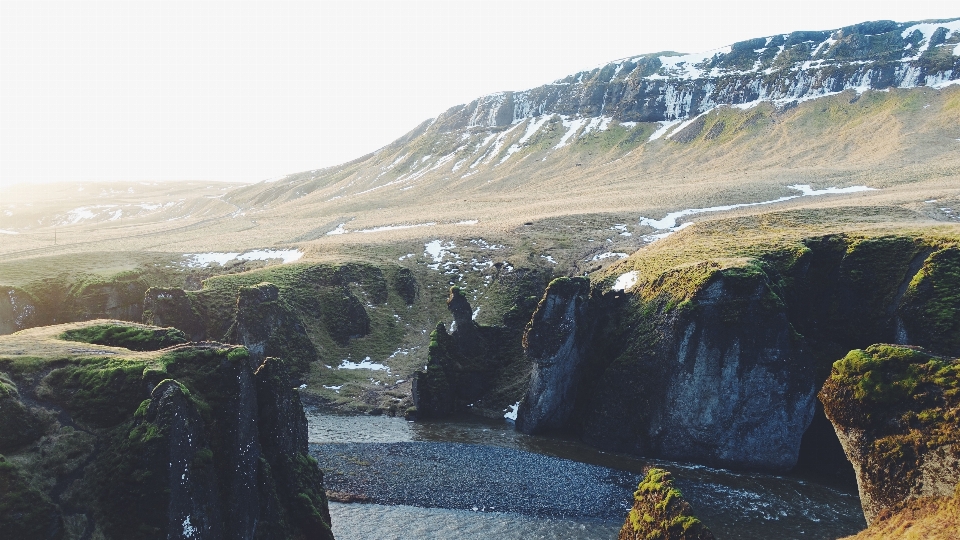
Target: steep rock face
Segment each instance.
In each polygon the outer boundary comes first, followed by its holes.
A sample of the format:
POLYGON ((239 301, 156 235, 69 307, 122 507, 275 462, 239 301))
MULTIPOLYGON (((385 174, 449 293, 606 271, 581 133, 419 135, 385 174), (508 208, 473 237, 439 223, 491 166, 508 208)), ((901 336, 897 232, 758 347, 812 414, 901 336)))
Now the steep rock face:
POLYGON ((685 501, 681 493, 674 485, 671 473, 662 469, 650 468, 634 493, 634 503, 618 536, 618 540, 647 540, 653 538, 664 540, 713 540, 715 536, 693 514, 690 504, 685 501))
POLYGON ((166 288, 152 287, 144 292, 144 303, 143 320, 144 324, 163 327, 175 327, 185 332, 193 341, 201 341, 207 338, 207 334, 205 326, 199 315, 195 310, 186 292, 179 288, 166 288))
MULTIPOLYGON (((794 246, 772 249, 752 260, 708 261, 683 266, 644 278, 625 292, 594 288, 585 310, 571 312, 577 328, 595 328, 576 348, 584 353, 564 356, 573 369, 554 370, 561 373, 582 372, 562 402, 569 415, 549 428, 573 431, 595 446, 631 453, 740 467, 782 470, 792 468, 804 450, 803 464, 833 474, 849 474, 849 465, 814 396, 835 358, 854 348, 901 338, 946 354, 960 337, 955 321, 960 314, 960 299, 955 293, 954 245, 919 237, 899 236, 858 238, 836 235, 806 239, 794 246), (937 333, 916 329, 916 311, 944 330, 937 333)), ((557 388, 542 384, 539 365, 519 414, 521 428, 531 430, 527 415, 557 388)), ((564 319, 534 318, 527 336, 569 337, 564 319)), ((527 340, 527 353, 537 355, 538 340, 527 340)))
POLYGON ((71 293, 71 298, 74 305, 72 320, 86 320, 104 318, 134 321, 139 321, 143 315, 144 294, 150 287, 143 278, 134 273, 122 273, 107 281, 80 282, 71 293))
POLYGON ((741 105, 763 100, 784 103, 796 102, 851 89, 862 90, 944 85, 960 78, 960 19, 919 23, 867 22, 831 31, 803 31, 748 40, 718 50, 695 54, 661 53, 632 57, 566 77, 551 84, 520 92, 505 92, 484 96, 466 105, 451 108, 436 120, 442 130, 504 126, 549 113, 572 117, 605 117, 623 122, 673 121, 696 116, 720 105, 741 105))
POLYGON ((589 280, 582 278, 558 278, 550 283, 535 313, 523 339, 525 353, 534 363, 529 389, 519 408, 516 424, 518 430, 529 433, 560 429, 565 425, 573 409, 577 385, 580 381, 584 355, 592 330, 592 325, 587 316, 590 289, 589 280))
POLYGON ((626 345, 620 350, 607 350, 593 362, 610 362, 593 384, 581 391, 579 416, 585 440, 600 447, 654 456, 730 466, 779 470, 791 468, 797 460, 800 440, 814 413, 815 381, 802 360, 806 346, 787 321, 786 310, 769 277, 756 267, 723 269, 707 264, 684 269, 665 277, 663 290, 670 290, 681 282, 700 281, 685 299, 652 290, 640 293, 625 304, 627 319, 599 334, 595 341, 626 345), (651 300, 644 302, 641 298, 649 293, 651 300))
POLYGON ((960 431, 957 420, 960 409, 960 360, 934 356, 920 349, 889 345, 875 345, 863 350, 855 350, 834 364, 832 373, 820 393, 820 399, 855 470, 865 517, 870 525, 905 506, 910 499, 921 497, 952 497, 960 482, 960 431))
MULTIPOLYGON (((26 499, 37 501, 30 514, 18 509, 25 533, 18 538, 87 538, 96 531, 96 538, 166 538, 332 539, 322 476, 306 448, 306 418, 282 361, 269 357, 253 372, 246 349, 212 343, 183 345, 129 359, 115 357, 36 359, 25 365, 16 359, 0 358, 0 370, 14 374, 2 381, 5 392, 14 384, 19 391, 6 393, 31 413, 48 420, 36 423, 41 432, 2 447, 9 465, 0 464, 0 483, 9 482, 12 491, 0 493, 0 507, 8 509, 26 499)), ((0 517, 4 526, 10 513, 0 517)))
POLYGON ((217 501, 218 495, 214 471, 209 467, 206 459, 212 452, 207 441, 202 419, 180 383, 173 380, 165 380, 156 386, 151 393, 151 399, 144 415, 135 419, 133 430, 152 424, 162 435, 152 445, 154 465, 161 473, 166 472, 166 481, 169 488, 169 499, 165 524, 158 524, 160 529, 168 531, 168 537, 180 538, 219 539, 224 537, 224 524, 217 501))
POLYGON ((307 336, 303 323, 285 304, 280 298, 279 289, 275 284, 262 283, 251 287, 244 287, 239 290, 236 308, 236 320, 231 341, 245 346, 250 351, 251 365, 255 367, 260 365, 267 356, 282 356, 299 370, 306 370, 310 362, 317 358, 316 348, 307 336))
POLYGON ((510 402, 503 400, 520 398, 520 388, 503 388, 503 381, 526 379, 526 363, 522 357, 522 352, 515 344, 519 337, 517 330, 506 327, 480 326, 473 320, 471 306, 459 288, 452 286, 448 300, 448 308, 454 316, 454 329, 450 334, 441 322, 432 333, 426 372, 416 372, 413 384, 414 401, 418 416, 425 418, 446 416, 458 412, 473 412, 489 416, 501 416, 503 408, 510 402))
POLYGON ((36 325, 37 311, 35 300, 22 290, 12 287, 0 287, 0 335, 12 333, 36 325))

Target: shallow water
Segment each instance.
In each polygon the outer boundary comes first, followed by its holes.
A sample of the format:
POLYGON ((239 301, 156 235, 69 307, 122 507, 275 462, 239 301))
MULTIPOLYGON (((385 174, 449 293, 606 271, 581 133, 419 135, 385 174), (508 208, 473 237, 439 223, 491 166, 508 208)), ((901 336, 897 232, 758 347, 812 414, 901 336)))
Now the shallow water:
POLYGON ((555 519, 538 519, 510 513, 465 511, 405 506, 389 506, 374 504, 355 504, 329 503, 334 535, 339 540, 441 539, 480 540, 498 539, 503 540, 550 539, 564 538, 590 540, 608 540, 616 538, 621 524, 617 523, 590 521, 581 522, 555 519))
MULTIPOLYGON (((794 538, 832 539, 858 532, 866 527, 857 495, 803 479, 756 473, 743 473, 701 466, 643 459, 625 455, 599 451, 577 441, 556 437, 529 436, 514 431, 512 424, 502 421, 489 421, 472 417, 440 422, 411 422, 385 416, 341 415, 315 409, 307 409, 310 443, 347 442, 400 442, 423 441, 471 443, 506 447, 638 473, 646 466, 654 465, 670 470, 696 514, 720 539, 741 538, 745 539, 794 538)), ((338 504, 331 510, 338 539, 371 538, 375 529, 378 538, 614 538, 622 522, 548 520, 513 514, 477 513, 467 511, 363 504, 338 504)))

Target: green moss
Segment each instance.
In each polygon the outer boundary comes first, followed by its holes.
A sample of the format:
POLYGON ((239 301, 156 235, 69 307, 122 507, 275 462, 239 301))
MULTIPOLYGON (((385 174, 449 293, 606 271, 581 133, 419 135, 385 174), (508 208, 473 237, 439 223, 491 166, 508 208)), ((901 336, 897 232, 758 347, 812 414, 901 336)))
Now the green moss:
POLYGON ((691 540, 695 539, 712 540, 713 536, 700 520, 693 516, 690 505, 684 501, 681 492, 674 487, 672 474, 664 469, 650 468, 634 493, 634 502, 620 535, 620 540, 631 540, 660 538, 664 539, 691 540))
POLYGON ((61 368, 55 369, 45 378, 45 382, 53 389, 53 398, 64 406, 76 419, 97 427, 108 427, 120 423, 134 412, 145 396, 146 391, 143 384, 143 374, 148 361, 112 358, 90 358, 78 360, 61 368))
POLYGON ((137 351, 152 351, 188 342, 187 336, 181 331, 174 328, 148 328, 137 326, 109 325, 95 325, 66 331, 59 336, 60 339, 108 346, 121 347, 137 351))
POLYGON ((0 529, 4 538, 28 540, 62 539, 64 531, 62 518, 58 509, 47 496, 29 484, 19 468, 0 455, 0 529))

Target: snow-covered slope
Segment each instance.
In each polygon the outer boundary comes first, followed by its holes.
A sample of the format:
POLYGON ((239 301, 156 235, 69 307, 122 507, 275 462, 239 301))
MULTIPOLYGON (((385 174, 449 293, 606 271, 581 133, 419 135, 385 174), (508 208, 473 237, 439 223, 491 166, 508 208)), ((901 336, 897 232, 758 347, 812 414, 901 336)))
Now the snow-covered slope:
POLYGON ((573 117, 602 118, 598 124, 616 120, 622 122, 669 122, 696 116, 720 105, 748 106, 761 100, 784 104, 808 100, 850 89, 865 90, 924 86, 939 87, 960 83, 960 19, 918 23, 868 22, 832 31, 807 31, 752 39, 712 51, 695 54, 658 53, 625 58, 527 91, 498 93, 482 97, 466 105, 448 110, 437 121, 444 129, 503 126, 551 113, 573 117))

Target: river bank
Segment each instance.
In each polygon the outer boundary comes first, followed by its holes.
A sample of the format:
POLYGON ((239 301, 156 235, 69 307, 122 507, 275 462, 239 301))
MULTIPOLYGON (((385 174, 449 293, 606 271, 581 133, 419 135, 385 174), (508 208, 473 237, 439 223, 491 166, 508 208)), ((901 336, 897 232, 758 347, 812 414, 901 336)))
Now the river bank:
POLYGON ((407 422, 397 418, 369 416, 348 416, 307 408, 312 454, 319 459, 328 492, 352 493, 371 504, 337 504, 331 508, 335 531, 342 540, 374 538, 366 533, 373 521, 382 538, 444 537, 444 533, 412 533, 419 527, 435 527, 423 531, 480 531, 457 536, 461 538, 614 538, 626 515, 626 509, 644 467, 650 465, 673 471, 679 487, 701 520, 721 539, 801 538, 834 539, 866 528, 857 494, 800 478, 754 473, 745 473, 602 452, 568 439, 520 435, 507 423, 468 419, 440 422, 407 422), (528 535, 504 536, 497 531, 511 529, 534 531, 528 535), (605 502, 593 506, 591 497, 605 502))

